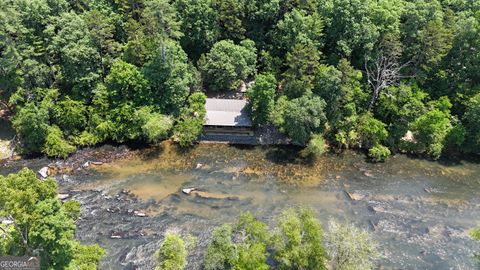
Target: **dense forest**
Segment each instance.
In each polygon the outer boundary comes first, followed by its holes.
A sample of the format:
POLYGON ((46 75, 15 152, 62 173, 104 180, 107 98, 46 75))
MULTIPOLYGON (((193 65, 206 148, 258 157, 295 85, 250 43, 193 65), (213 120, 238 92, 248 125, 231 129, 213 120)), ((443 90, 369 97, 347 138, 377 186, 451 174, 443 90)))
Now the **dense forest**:
POLYGON ((183 146, 191 145, 201 132, 204 114, 205 92, 235 91, 242 82, 256 81, 248 91, 254 123, 258 125, 275 125, 298 145, 307 145, 311 151, 322 150, 324 140, 338 149, 363 148, 373 160, 382 161, 394 151, 424 155, 436 159, 448 153, 479 153, 480 146, 480 2, 473 0, 158 0, 5 0, 0 2, 0 90, 2 111, 8 111, 17 133, 22 153, 40 153, 56 157, 66 157, 78 147, 93 145, 108 141, 121 143, 134 140, 153 142, 171 137, 183 146))

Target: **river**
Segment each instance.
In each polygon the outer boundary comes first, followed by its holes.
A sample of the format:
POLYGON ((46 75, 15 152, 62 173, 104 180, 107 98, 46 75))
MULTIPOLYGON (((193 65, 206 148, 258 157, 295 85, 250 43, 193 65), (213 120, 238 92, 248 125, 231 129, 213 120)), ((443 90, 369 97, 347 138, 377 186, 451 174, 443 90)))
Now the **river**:
MULTIPOLYGON (((480 224, 480 165, 473 161, 453 161, 435 162, 398 155, 381 164, 373 164, 366 161, 364 155, 351 151, 340 154, 327 154, 316 162, 310 163, 298 158, 297 149, 277 147, 239 147, 223 145, 201 144, 188 151, 181 151, 167 142, 153 148, 140 150, 127 158, 108 163, 75 168, 71 173, 57 175, 60 191, 68 193, 82 203, 82 215, 78 223, 77 238, 86 243, 97 243, 106 248, 108 254, 102 262, 101 269, 152 269, 154 265, 154 253, 158 248, 165 232, 169 229, 198 236, 199 244, 190 257, 188 269, 200 269, 200 262, 211 232, 216 226, 232 221, 243 211, 251 211, 257 218, 274 225, 276 216, 285 208, 299 205, 311 207, 325 226, 330 218, 356 223, 359 227, 369 230, 379 244, 379 249, 383 256, 378 262, 380 269, 479 269, 479 265, 473 258, 473 253, 479 249, 479 244, 469 239, 467 230, 480 224), (185 187, 194 187, 201 191, 196 195, 184 195, 180 189, 185 187)), ((0 170, 3 175, 25 165, 36 169, 52 161, 44 159, 9 163, 0 170)))

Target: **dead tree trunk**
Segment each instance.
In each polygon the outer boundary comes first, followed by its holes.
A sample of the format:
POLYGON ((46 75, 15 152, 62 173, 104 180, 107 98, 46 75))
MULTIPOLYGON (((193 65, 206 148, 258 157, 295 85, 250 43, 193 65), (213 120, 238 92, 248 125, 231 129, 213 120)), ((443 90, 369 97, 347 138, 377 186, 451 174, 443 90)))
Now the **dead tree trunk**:
POLYGON ((390 54, 384 53, 382 50, 372 62, 366 55, 365 58, 365 68, 369 85, 371 86, 373 90, 368 109, 368 112, 372 110, 382 90, 390 86, 398 86, 402 78, 409 77, 401 75, 401 70, 411 62, 408 62, 402 65, 399 65, 396 57, 390 54))

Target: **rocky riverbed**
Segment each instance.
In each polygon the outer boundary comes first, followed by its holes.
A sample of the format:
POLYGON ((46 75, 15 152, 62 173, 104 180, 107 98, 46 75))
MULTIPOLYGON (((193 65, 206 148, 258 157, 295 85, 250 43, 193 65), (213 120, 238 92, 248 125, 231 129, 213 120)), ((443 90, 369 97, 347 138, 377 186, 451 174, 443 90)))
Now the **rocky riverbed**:
POLYGON ((80 151, 67 160, 34 159, 4 162, 0 170, 1 174, 13 172, 24 166, 37 170, 49 165, 51 174, 57 179, 64 200, 75 199, 82 203, 81 217, 77 224, 77 238, 86 243, 97 243, 106 248, 108 254, 102 262, 101 269, 152 269, 155 263, 154 253, 158 248, 166 231, 171 230, 193 234, 199 238, 198 245, 189 259, 188 269, 201 269, 201 259, 214 227, 232 221, 242 211, 249 211, 271 225, 277 214, 287 207, 301 205, 312 207, 324 224, 332 217, 353 222, 358 226, 370 230, 379 244, 379 248, 384 257, 377 263, 384 269, 477 269, 478 265, 473 259, 473 254, 480 246, 467 236, 468 229, 477 225, 480 221, 480 165, 471 161, 446 162, 442 163, 396 156, 384 164, 372 164, 365 161, 363 155, 349 152, 338 155, 331 154, 312 164, 298 158, 298 149, 286 147, 237 147, 225 145, 200 145, 188 151, 181 150, 166 142, 156 147, 133 150, 125 146, 104 146, 80 151), (198 189, 187 196, 181 189, 194 187, 198 189))

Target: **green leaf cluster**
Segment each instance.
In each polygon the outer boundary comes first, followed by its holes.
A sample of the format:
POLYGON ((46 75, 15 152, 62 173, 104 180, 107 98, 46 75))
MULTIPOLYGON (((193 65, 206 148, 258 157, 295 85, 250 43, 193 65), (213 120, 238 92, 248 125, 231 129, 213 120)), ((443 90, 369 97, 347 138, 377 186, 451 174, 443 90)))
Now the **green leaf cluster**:
POLYGON ((0 241, 0 255, 8 255, 19 256, 39 254, 41 258, 42 269, 95 269, 100 260, 106 252, 97 245, 90 246, 81 244, 74 239, 76 226, 75 222, 79 215, 80 206, 78 202, 72 201, 61 203, 57 197, 57 186, 53 179, 39 180, 33 171, 26 168, 14 174, 10 174, 5 177, 0 175, 0 217, 9 220, 11 224, 2 226, 2 231, 6 233, 0 241))

